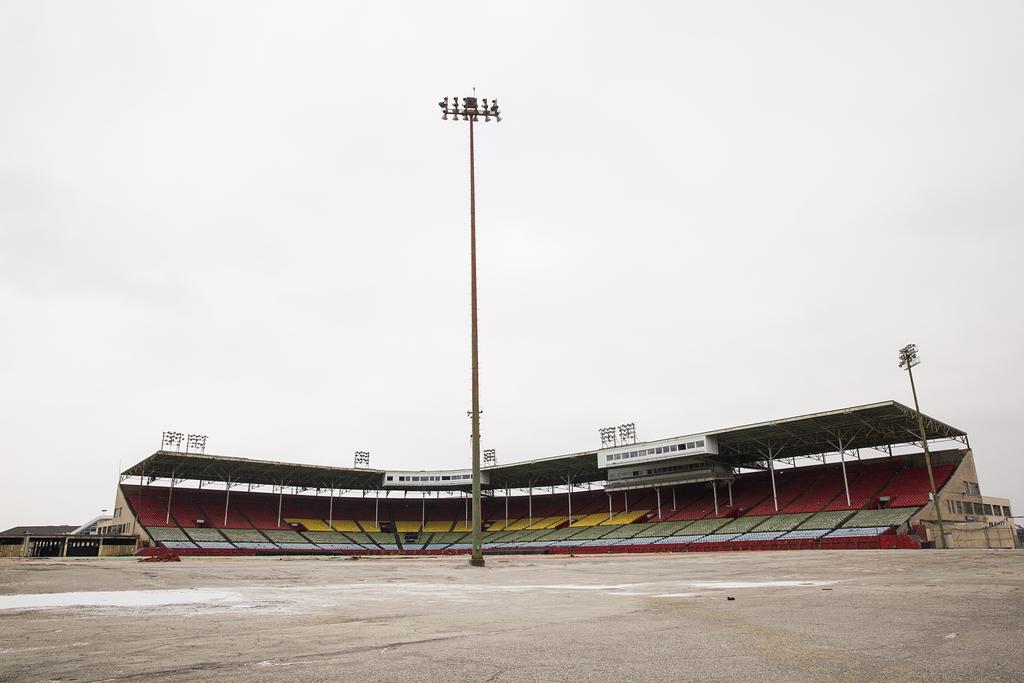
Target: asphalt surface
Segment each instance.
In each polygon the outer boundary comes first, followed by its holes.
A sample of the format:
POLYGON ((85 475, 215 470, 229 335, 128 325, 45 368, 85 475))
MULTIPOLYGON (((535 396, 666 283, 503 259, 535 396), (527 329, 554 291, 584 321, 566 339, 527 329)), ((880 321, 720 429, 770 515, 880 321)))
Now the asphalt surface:
POLYGON ((464 558, 189 559, 175 564, 139 563, 131 559, 89 560, 0 560, 0 681, 279 681, 447 680, 451 681, 682 680, 1021 681, 1024 674, 1024 551, 897 551, 887 550, 718 553, 629 556, 491 558, 486 569, 469 568, 464 558))

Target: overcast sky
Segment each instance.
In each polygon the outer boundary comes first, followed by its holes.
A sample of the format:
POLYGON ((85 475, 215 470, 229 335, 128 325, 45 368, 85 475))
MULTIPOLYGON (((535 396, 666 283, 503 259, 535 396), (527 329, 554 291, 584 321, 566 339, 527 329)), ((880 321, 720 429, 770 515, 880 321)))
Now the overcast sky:
POLYGON ((437 101, 447 94, 498 97, 506 118, 480 127, 477 136, 483 443, 506 462, 597 447, 597 427, 634 420, 645 440, 890 399, 912 402, 896 349, 912 341, 922 350, 917 376, 923 411, 969 432, 984 492, 1024 505, 1024 461, 1017 444, 1024 377, 1022 239, 1024 216, 1024 4, 1019 2, 483 3, 49 3, 0 1, 0 416, 3 471, 0 525, 83 522, 112 505, 117 472, 154 452, 164 429, 209 434, 208 453, 349 466, 355 450, 370 450, 374 467, 461 467, 469 463, 468 130, 440 119, 437 101))

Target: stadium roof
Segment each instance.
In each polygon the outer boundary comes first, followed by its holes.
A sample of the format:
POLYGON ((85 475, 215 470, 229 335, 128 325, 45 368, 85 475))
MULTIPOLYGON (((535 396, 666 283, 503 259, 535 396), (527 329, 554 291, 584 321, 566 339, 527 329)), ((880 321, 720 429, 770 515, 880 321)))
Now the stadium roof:
POLYGON ((80 528, 76 526, 66 525, 53 525, 49 526, 17 526, 0 532, 0 536, 35 536, 60 535, 69 534, 80 528))
MULTIPOLYGON (((896 445, 916 443, 919 439, 916 411, 894 400, 702 433, 717 439, 719 454, 698 457, 735 467, 761 468, 770 456, 777 459, 809 457, 825 453, 871 448, 882 449, 896 445)), ((304 488, 367 490, 382 488, 384 469, 348 468, 257 460, 226 456, 158 451, 122 473, 122 476, 139 476, 266 485, 283 485, 304 488)), ((539 487, 565 484, 570 481, 574 484, 606 480, 605 472, 598 467, 597 450, 485 467, 491 489, 539 487)), ((923 414, 927 438, 931 441, 955 439, 967 445, 966 432, 923 414)), ((424 486, 412 485, 405 487, 399 485, 388 489, 425 490, 424 486)), ((467 490, 469 485, 446 486, 445 490, 467 490)))

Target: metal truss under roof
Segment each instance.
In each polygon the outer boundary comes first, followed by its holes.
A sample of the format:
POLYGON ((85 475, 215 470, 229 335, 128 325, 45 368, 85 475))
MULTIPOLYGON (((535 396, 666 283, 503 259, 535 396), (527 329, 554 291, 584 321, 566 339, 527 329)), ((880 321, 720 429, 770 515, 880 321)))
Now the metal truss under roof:
MULTIPOLYGON (((719 453, 700 458, 734 467, 762 468, 768 460, 814 457, 821 454, 870 448, 883 450, 892 446, 919 443, 916 411, 895 401, 877 403, 782 419, 703 433, 717 440, 719 453)), ((295 487, 311 489, 373 490, 382 488, 385 470, 336 467, 257 460, 226 456, 159 451, 121 473, 123 477, 141 477, 295 487)), ((489 476, 489 489, 498 490, 586 483, 606 480, 606 473, 597 464, 597 450, 482 468, 489 476)), ((927 438, 931 441, 956 440, 969 447, 966 432, 923 414, 927 438)), ((388 485, 391 490, 439 490, 433 487, 388 485)), ((452 491, 468 491, 468 485, 442 488, 452 491)))

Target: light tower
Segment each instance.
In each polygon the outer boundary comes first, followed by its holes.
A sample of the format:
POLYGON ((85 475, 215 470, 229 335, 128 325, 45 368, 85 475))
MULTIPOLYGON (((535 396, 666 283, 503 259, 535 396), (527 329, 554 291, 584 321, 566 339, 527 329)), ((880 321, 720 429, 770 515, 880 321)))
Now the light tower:
POLYGON ((946 542, 944 532, 944 528, 931 462, 930 455, 922 413, 920 410, 913 375, 912 368, 920 363, 916 344, 909 344, 899 350, 899 366, 907 371, 909 375, 922 445, 929 479, 932 499, 939 531, 940 547, 946 548, 946 542))
POLYGON ((471 291, 471 381, 472 407, 469 413, 472 423, 471 431, 472 453, 472 550, 470 565, 483 566, 481 522, 480 463, 480 425, 478 331, 476 251, 474 126, 482 116, 484 122, 501 120, 497 99, 489 100, 485 98, 478 100, 474 90, 473 96, 463 98, 461 107, 458 97, 445 98, 438 103, 443 112, 443 120, 460 120, 469 122, 470 218, 470 269, 471 291))

